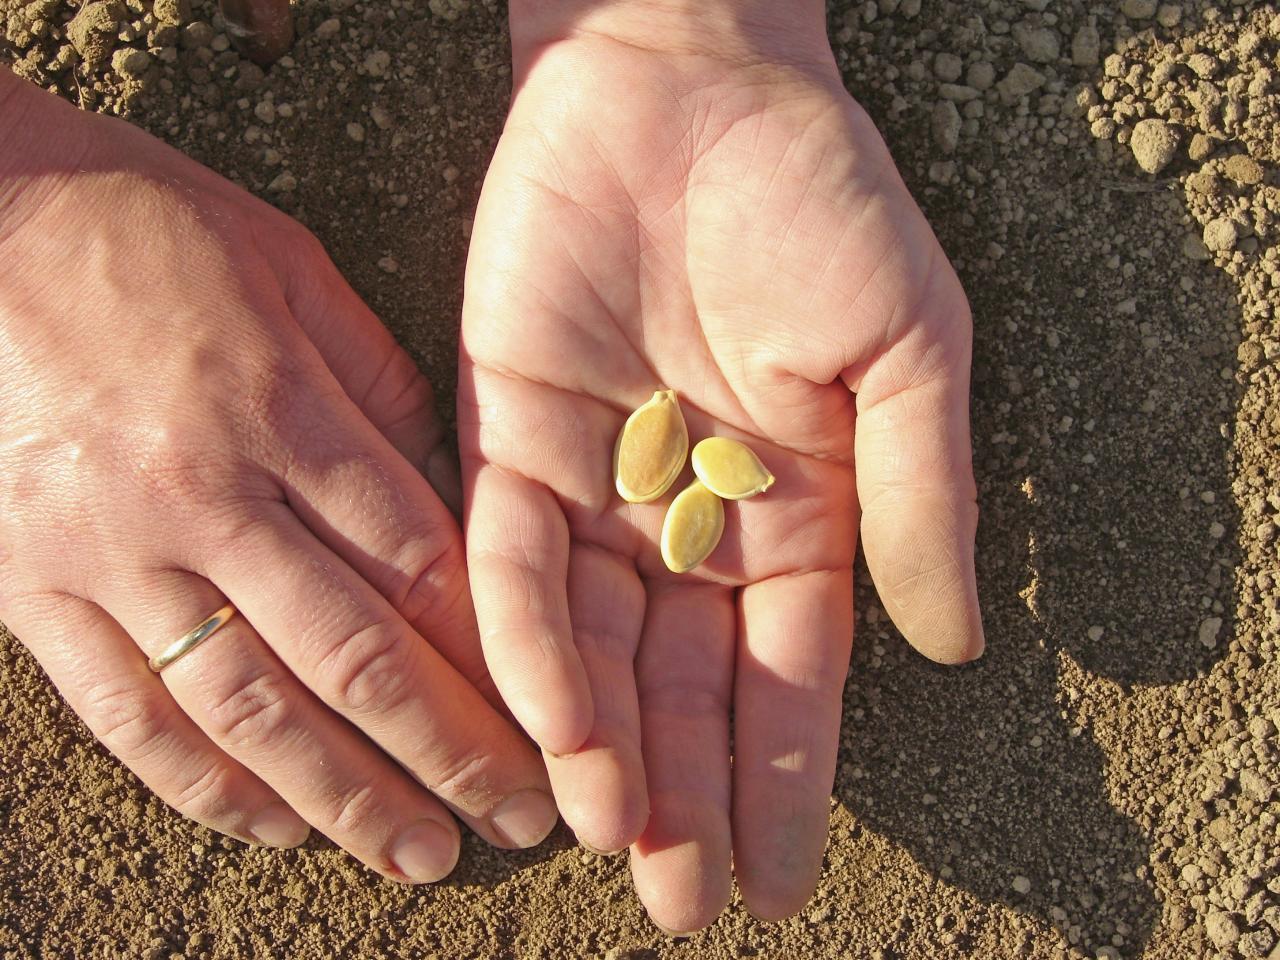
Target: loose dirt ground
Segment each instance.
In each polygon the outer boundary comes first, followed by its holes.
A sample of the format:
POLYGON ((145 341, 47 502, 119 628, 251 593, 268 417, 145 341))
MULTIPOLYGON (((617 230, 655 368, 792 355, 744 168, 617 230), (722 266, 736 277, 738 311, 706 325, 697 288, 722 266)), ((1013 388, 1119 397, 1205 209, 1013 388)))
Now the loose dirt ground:
MULTIPOLYGON (((960 671, 937 670, 909 651, 886 621, 864 576, 823 883, 802 917, 763 926, 735 905, 712 930, 678 944, 651 928, 631 891, 625 863, 582 852, 562 830, 536 852, 502 856, 469 839, 457 874, 441 887, 408 889, 377 879, 320 839, 289 853, 247 849, 172 815, 90 738, 12 637, 0 645, 0 955, 18 957, 820 958, 1280 958, 1280 323, 1273 308, 1280 298, 1280 9, 1256 2, 833 0, 829 28, 850 90, 871 110, 967 286, 975 311, 974 442, 983 518, 978 547, 989 649, 983 662, 960 671)), ((493 0, 303 0, 295 51, 265 74, 235 54, 208 0, 124 0, 105 32, 67 30, 78 5, 55 0, 0 0, 0 60, 87 108, 122 114, 306 221, 447 397, 452 393, 460 285, 473 203, 502 118, 509 81, 503 8, 493 0)))

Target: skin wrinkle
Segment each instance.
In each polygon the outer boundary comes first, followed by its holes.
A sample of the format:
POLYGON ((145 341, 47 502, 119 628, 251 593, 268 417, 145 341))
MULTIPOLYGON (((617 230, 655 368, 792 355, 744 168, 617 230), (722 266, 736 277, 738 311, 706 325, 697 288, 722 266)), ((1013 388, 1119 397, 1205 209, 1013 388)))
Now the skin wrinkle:
MULTIPOLYGON (((55 462, 30 465, 47 498, 73 472, 77 492, 61 506, 74 516, 44 515, 24 504, 37 591, 63 579, 81 580, 114 598, 116 613, 141 618, 129 626, 144 636, 169 635, 170 625, 139 612, 144 594, 172 612, 186 606, 156 586, 154 567, 179 568, 186 582, 211 566, 232 577, 230 591, 260 607, 249 615, 270 622, 274 605, 296 605, 289 629, 276 629, 276 643, 294 643, 294 625, 322 639, 324 626, 375 600, 369 582, 344 564, 369 562, 343 542, 332 543, 335 556, 310 539, 348 524, 358 532, 381 536, 395 521, 365 523, 344 511, 361 506, 407 508, 385 488, 390 476, 403 476, 394 457, 366 465, 337 458, 347 471, 367 473, 375 489, 340 496, 322 523, 305 529, 281 500, 259 501, 257 494, 284 497, 272 473, 288 453, 305 459, 327 453, 313 431, 319 416, 335 450, 386 448, 373 425, 357 415, 332 416, 370 373, 388 396, 398 393, 395 374, 369 370, 383 358, 373 350, 341 385, 289 314, 279 277, 309 274, 308 282, 329 268, 301 227, 281 231, 287 220, 123 123, 81 116, 39 93, 68 130, 98 130, 90 169, 78 173, 21 233, 14 270, 24 287, 5 295, 5 339, 43 327, 49 332, 13 351, 46 374, 6 385, 4 403, 23 405, 22 424, 11 418, 0 444, 19 434, 43 433, 55 462), (129 279, 138 261, 174 266, 148 274, 146 310, 130 309, 141 288, 129 279), (227 541, 249 520, 276 530, 276 539, 257 528, 258 546, 227 541), (28 283, 27 260, 69 280, 64 284, 28 283), (293 404, 293 393, 306 400, 317 413, 309 417, 293 404), (300 591, 303 575, 324 556, 315 577, 300 591), (296 535, 282 556, 283 524, 296 535), (126 376, 133 367, 148 373, 142 385, 126 376), (79 509, 81 503, 109 505, 110 513, 79 509), (279 246, 269 263, 258 246, 279 246), (9 316, 9 305, 21 299, 21 315, 9 316), (75 252, 74 269, 58 269, 75 252)), ((288 804, 316 810, 317 790, 348 788, 313 777, 327 769, 374 770, 380 784, 370 814, 416 807, 444 816, 443 808, 352 728, 316 703, 281 669, 296 710, 309 712, 311 733, 285 731, 285 748, 295 760, 305 748, 309 758, 281 776, 290 759, 268 749, 251 750, 254 766, 273 767, 288 804)), ((191 804, 190 785, 172 776, 210 760, 242 787, 234 801, 245 815, 280 800, 197 731, 171 720, 186 756, 123 755, 169 803, 191 804)), ((128 636, 108 629, 108 616, 91 623, 112 660, 87 658, 83 677, 65 665, 67 613, 52 612, 23 635, 56 682, 105 683, 131 660, 128 636)), ((203 669, 179 665, 163 681, 174 689, 194 679, 211 688, 228 681, 226 659, 203 669)), ((533 752, 521 748, 500 753, 530 786, 543 785, 533 752)), ((378 328, 371 314, 323 319, 359 340, 378 328)), ((34 158, 52 165, 40 183, 53 184, 78 139, 66 138, 67 151, 34 158)), ((260 684, 246 692, 243 721, 268 692, 260 684)), ((190 709, 202 706, 199 688, 181 694, 190 709)), ((336 837, 351 848, 368 850, 358 837, 336 837)), ((163 693, 163 683, 148 672, 137 676, 163 693)), ((354 294, 339 285, 334 291, 354 303, 354 294)), ((246 738, 261 724, 242 727, 246 738)))
MULTIPOLYGON (((612 502, 612 498, 607 493, 600 499, 598 504, 585 503, 580 500, 563 497, 562 493, 550 488, 515 468, 503 465, 504 460, 488 461, 490 467, 501 468, 525 481, 543 486, 556 498, 559 506, 567 517, 572 511, 567 506, 575 507, 587 512, 591 519, 590 524, 586 525, 586 530, 613 521, 613 512, 617 505, 612 502)), ((636 530, 636 539, 624 553, 612 541, 583 538, 580 531, 573 536, 573 540, 607 550, 621 557, 626 557, 633 562, 646 554, 652 545, 640 533, 635 524, 630 524, 631 529, 636 530)), ((847 463, 797 451, 790 451, 797 456, 804 457, 819 463, 830 462, 847 467, 847 463)), ((773 445, 771 441, 763 436, 751 434, 747 429, 741 431, 762 445, 773 445)), ((507 372, 495 370, 491 367, 481 364, 480 368, 501 376, 508 376, 507 372)), ((512 378, 518 380, 528 380, 523 376, 512 371, 512 378)), ((538 383, 539 387, 557 390, 552 384, 538 383)), ((681 406, 694 410, 699 409, 682 400, 681 406)), ((478 454, 462 454, 473 461, 478 454)), ((625 416, 626 411, 614 408, 618 415, 625 416)), ((635 512, 638 507, 633 506, 627 509, 628 513, 635 512)), ((580 520, 575 523, 575 530, 580 524, 580 520)), ((647 504, 640 504, 641 508, 647 504)))
MULTIPOLYGON (((697 402, 686 405, 693 432, 721 432, 733 427, 745 435, 768 435, 769 417, 764 408, 774 396, 758 396, 744 353, 723 347, 726 338, 741 336, 732 323, 723 323, 724 334, 709 322, 730 312, 734 289, 751 291, 754 284, 767 285, 770 278, 783 287, 797 287, 783 298, 760 298, 755 311, 740 310, 737 325, 750 330, 770 327, 771 312, 793 317, 797 306, 808 305, 821 316, 805 317, 808 327, 849 350, 851 362, 837 363, 841 351, 801 342, 806 327, 794 334, 795 343, 785 343, 788 374, 827 361, 832 385, 842 370, 875 346, 874 338, 918 318, 893 312, 904 286, 912 287, 912 294, 935 290, 943 296, 954 296, 954 290, 930 285, 926 271, 946 270, 945 264, 930 254, 920 256, 918 248, 933 242, 898 181, 889 176, 888 155, 878 144, 872 129, 851 110, 829 109, 829 98, 844 95, 836 90, 834 65, 828 52, 815 60, 822 81, 788 86, 787 93, 796 92, 798 107, 770 109, 769 116, 781 118, 777 125, 750 118, 737 128, 738 140, 726 142, 714 136, 739 117, 760 110, 762 83, 778 81, 778 72, 744 70, 719 62, 647 54, 648 44, 609 44, 585 36, 564 41, 560 49, 539 49, 536 64, 521 63, 521 39, 516 40, 521 88, 514 110, 522 115, 547 113, 537 109, 542 94, 550 105, 561 103, 566 89, 575 89, 567 74, 576 73, 579 84, 583 73, 605 85, 625 70, 662 78, 633 92, 640 103, 630 125, 645 127, 652 143, 642 143, 636 135, 613 129, 613 119, 606 111, 577 129, 575 119, 553 111, 546 140, 558 151, 571 151, 576 138, 584 162, 550 163, 543 174, 551 184, 562 186, 557 177, 579 177, 579 191, 588 190, 591 201, 599 202, 598 190, 618 189, 617 214, 635 216, 634 233, 616 244, 594 235, 580 245, 537 259, 523 260, 507 277, 519 279, 522 271, 529 271, 532 279, 562 271, 567 288, 581 297, 615 294, 624 303, 635 282, 640 285, 644 340, 640 345, 653 352, 649 365, 682 378, 670 386, 692 393, 697 402), (715 183, 721 183, 722 196, 732 199, 731 189, 741 183, 749 185, 738 202, 740 218, 758 217, 762 222, 759 233, 773 245, 786 244, 795 264, 750 255, 752 251, 708 234, 707 221, 697 222, 696 197, 689 192, 703 182, 712 184, 703 196, 716 198, 715 183), (708 370, 717 369, 729 385, 728 396, 740 402, 742 391, 754 398, 759 422, 736 412, 704 382, 708 370), (904 214, 913 227, 902 245, 882 243, 888 231, 881 223, 904 214), (847 156, 853 173, 875 180, 850 185, 839 178, 840 171, 810 170, 814 166, 832 166, 839 156, 847 156), (699 151, 694 173, 681 165, 685 143, 702 137, 715 146, 699 151), (862 203, 865 209, 858 218, 866 238, 831 210, 862 203), (664 190, 647 191, 653 185, 662 185, 664 177, 683 198, 682 208, 670 208, 664 190), (632 249, 638 250, 636 278, 620 277, 618 263, 626 263, 632 249), (646 172, 617 184, 617 171, 635 167, 646 172), (670 209, 679 209, 675 219, 683 221, 682 236, 669 229, 670 209), (844 248, 836 256, 820 241, 834 236, 844 248), (873 264, 877 250, 898 260, 886 266, 873 264), (674 253, 656 258, 649 250, 664 242, 674 253), (828 289, 820 290, 803 284, 817 274, 828 289), (699 280, 719 281, 722 290, 699 288, 699 280), (680 298, 688 298, 676 317, 666 313, 680 298), (850 302, 856 302, 861 316, 843 316, 850 302), (672 107, 669 103, 671 90, 688 94, 672 107), (584 277, 596 290, 574 290, 570 285, 584 283, 584 277), (863 320, 862 329, 851 333, 851 319, 863 320), (813 111, 803 110, 804 98, 819 106, 813 111), (742 156, 741 144, 750 144, 754 155, 742 156), (786 168, 762 165, 771 156, 786 168), (815 200, 818 196, 835 197, 830 205, 815 200), (712 269, 717 263, 726 265, 717 277, 712 269), (634 202, 642 193, 648 200, 648 206, 634 202), (697 338, 704 339, 705 347, 696 349, 697 338), (683 259, 683 276, 676 260, 683 259), (700 278, 700 270, 713 274, 700 278), (714 111, 707 101, 716 100, 714 111)), ((829 785, 821 782, 830 761, 829 717, 813 715, 793 729, 757 730, 746 736, 747 722, 739 726, 737 795, 745 807, 734 812, 736 826, 749 832, 736 837, 740 875, 748 906, 774 911, 798 907, 797 897, 807 893, 820 859, 819 822, 825 815, 829 785), (776 775, 763 784, 742 780, 742 769, 763 768, 775 756, 785 756, 796 762, 807 760, 810 770, 791 781, 779 781, 776 775), (763 805, 780 813, 787 823, 776 833, 761 820, 763 805)), ((816 484, 820 509, 782 514, 759 513, 787 539, 794 554, 779 556, 772 572, 784 574, 741 590, 741 598, 755 597, 763 606, 793 590, 797 599, 817 596, 826 603, 833 592, 845 593, 857 532, 855 494, 826 490, 819 484, 824 472, 809 468, 809 462, 782 445, 767 445, 760 451, 767 461, 780 457, 802 484, 816 484), (813 553, 828 548, 803 535, 811 524, 835 512, 848 521, 848 529, 834 532, 824 527, 820 532, 843 554, 838 557, 813 553), (805 566, 833 564, 841 562, 824 576, 796 579, 805 566), (818 594, 806 594, 810 582, 818 594)), ((762 632, 753 638, 762 667, 753 677, 749 663, 736 663, 742 683, 739 719, 751 720, 756 709, 769 709, 765 697, 776 693, 802 714, 816 705, 800 691, 778 690, 777 679, 792 672, 805 685, 823 684, 824 711, 833 706, 843 674, 828 663, 842 658, 846 641, 813 631, 812 612, 798 618, 759 619, 767 614, 759 606, 753 611, 762 632)), ((472 251, 476 271, 483 272, 487 261, 502 262, 502 253, 488 253, 490 245, 502 248, 510 236, 517 238, 508 249, 524 250, 530 232, 541 236, 548 224, 527 208, 511 216, 501 188, 529 172, 519 157, 520 141, 503 137, 482 201, 472 251)), ((505 393, 496 403, 555 401, 563 409, 574 403, 600 417, 599 399, 582 390, 583 375, 570 371, 564 379, 548 373, 536 352, 531 356, 487 342, 496 363, 516 370, 532 369, 536 379, 553 379, 558 388, 505 393)), ((840 405, 831 401, 832 393, 816 386, 804 395, 802 383, 787 391, 784 383, 776 388, 790 412, 808 404, 835 433, 830 442, 851 449, 856 428, 856 398, 841 385, 845 398, 840 405)), ((656 509, 643 512, 624 507, 595 517, 597 525, 584 532, 572 506, 556 502, 569 527, 570 551, 582 551, 582 542, 610 538, 610 529, 631 528, 640 544, 651 538, 656 509)), ((656 866, 644 898, 651 910, 682 883, 702 883, 709 877, 727 885, 728 862, 699 861, 693 852, 690 859, 666 870, 656 866)), ((501 292, 510 298, 505 303, 498 297, 485 303, 483 312, 469 314, 464 321, 470 329, 494 333, 489 316, 505 307, 513 316, 527 316, 538 298, 523 296, 517 285, 501 292)), ((593 338, 588 344, 571 344, 561 362, 576 368, 595 363, 606 345, 618 351, 620 366, 630 359, 613 338, 593 338)), ((700 747, 700 761, 727 776, 730 762, 720 743, 700 747)), ((510 437, 500 436, 505 464, 520 467, 523 454, 510 437)), ((763 544, 764 533, 758 527, 747 532, 743 546, 745 554, 763 544)), ((670 778, 685 777, 685 773, 665 765, 670 757, 645 758, 670 778)), ((622 779, 594 783, 600 795, 625 788, 622 779)), ((574 229, 548 200, 547 207, 553 212, 552 229, 574 229)), ((756 507, 751 510, 788 509, 785 496, 756 507)), ((618 677, 611 674, 604 688, 608 696, 616 696, 618 677)), ((549 484, 550 489, 588 482, 575 478, 549 484)), ((472 523, 482 523, 483 504, 477 499, 472 523)), ((715 895, 710 889, 696 888, 687 899, 715 895)), ((630 318, 616 312, 603 318, 617 324, 630 318)), ((602 394, 613 397, 613 385, 594 387, 602 394)), ((758 571, 747 569, 744 576, 729 579, 735 585, 758 571)), ((728 634, 717 624, 715 642, 723 641, 728 634)), ((839 476, 842 482, 855 483, 853 472, 839 476)), ((906 346, 925 348, 929 345, 916 339, 906 346)), ((718 659, 716 670, 736 666, 718 659)), ((853 616, 842 606, 836 613, 841 618, 853 616)), ((543 469, 537 464, 524 464, 530 473, 543 469)), ((919 403, 937 398, 932 394, 920 394, 919 403)), ((727 816, 727 796, 721 799, 722 815, 727 816)), ((582 500, 582 489, 574 487, 572 496, 582 500)), ((578 108, 589 112, 595 105, 584 102, 578 108)), ((487 452, 484 437, 473 440, 487 452)), ((566 293, 558 292, 561 305, 566 304, 566 293)), ((897 454, 888 449, 883 455, 890 460, 897 454)), ((486 535, 497 537, 502 531, 494 529, 486 535)), ((656 920, 669 921, 671 917, 654 915, 656 920)), ((591 483, 602 482, 591 472, 591 483)), ((650 678, 661 683, 661 672, 650 678)))
MULTIPOLYGON (((653 120, 653 138, 658 141, 637 164, 647 169, 667 170, 669 177, 685 181, 680 184, 686 196, 684 234, 677 238, 667 238, 664 234, 662 218, 653 220, 652 209, 667 210, 666 197, 655 198, 648 210, 643 206, 637 211, 636 238, 644 248, 662 242, 684 244, 684 274, 692 281, 684 296, 692 297, 688 318, 681 323, 692 324, 675 341, 690 356, 669 358, 672 363, 671 369, 682 371, 683 380, 668 385, 692 394, 695 400, 682 404, 690 420, 692 433, 699 434, 706 424, 713 433, 722 433, 715 426, 724 422, 746 435, 767 433, 764 422, 755 422, 749 415, 742 419, 730 410, 730 404, 712 398, 710 389, 704 394, 698 394, 701 385, 700 376, 713 365, 720 375, 736 369, 748 370, 744 363, 744 353, 730 349, 723 351, 724 339, 716 337, 717 330, 707 324, 718 307, 723 313, 723 302, 716 303, 719 293, 710 288, 709 301, 704 301, 704 293, 699 284, 699 272, 711 256, 741 266, 722 242, 719 247, 697 248, 698 237, 705 237, 705 221, 695 221, 699 214, 694 205, 696 197, 689 195, 689 189, 704 183, 713 183, 703 172, 712 172, 715 164, 725 164, 728 169, 719 180, 729 189, 736 186, 737 180, 748 179, 755 184, 755 191, 748 191, 748 198, 738 201, 741 207, 740 218, 749 218, 752 210, 764 210, 770 218, 762 225, 771 237, 772 248, 784 243, 804 248, 806 258, 816 266, 809 269, 801 268, 779 261, 767 262, 757 259, 750 265, 760 277, 760 283, 768 287, 770 278, 784 285, 793 285, 799 280, 812 280, 815 269, 827 283, 832 283, 832 292, 825 295, 833 301, 839 301, 837 283, 848 284, 869 283, 864 293, 860 294, 860 309, 869 314, 875 314, 892 329, 910 317, 894 316, 888 304, 892 299, 885 289, 900 286, 908 272, 900 262, 891 262, 892 269, 876 265, 866 277, 860 272, 869 269, 865 261, 858 262, 859 275, 851 279, 837 274, 837 262, 820 239, 838 236, 843 244, 854 244, 858 232, 847 221, 836 217, 828 206, 814 200, 819 195, 811 180, 803 175, 810 165, 830 164, 835 155, 819 136, 819 132, 844 137, 844 132, 839 129, 844 120, 844 114, 823 104, 822 109, 816 111, 796 110, 791 128, 800 127, 800 133, 788 132, 788 138, 780 143, 776 151, 769 151, 764 138, 778 137, 777 129, 764 129, 772 124, 739 125, 736 129, 738 142, 716 140, 717 146, 700 154, 694 174, 684 170, 673 157, 679 156, 681 144, 689 134, 683 124, 668 125, 665 118, 653 120), (774 166, 763 166, 763 161, 749 156, 744 160, 735 149, 743 143, 760 143, 761 154, 784 166, 781 170, 774 166), (689 347, 701 338, 705 345, 698 351, 689 347), (716 348, 722 348, 723 356, 717 356, 716 348)), ((852 487, 854 476, 851 471, 841 479, 850 484, 849 500, 837 507, 850 516, 849 528, 842 537, 836 549, 845 556, 797 556, 794 563, 781 565, 781 570, 774 568, 768 573, 784 573, 773 584, 780 584, 799 575, 807 567, 830 565, 836 568, 827 573, 827 577, 839 576, 841 584, 851 579, 850 564, 856 536, 856 523, 852 487)), ((877 151, 869 155, 876 157, 872 164, 863 164, 859 170, 860 177, 876 177, 873 183, 859 182, 850 187, 856 203, 862 205, 865 212, 859 218, 860 224, 877 224, 887 218, 890 206, 877 204, 876 192, 887 188, 887 155, 877 151)), ((808 882, 808 876, 815 868, 812 848, 817 835, 809 836, 818 813, 817 805, 811 802, 820 790, 820 785, 806 782, 804 801, 796 811, 797 817, 805 820, 803 844, 798 844, 782 868, 808 882)), ((815 384, 807 403, 832 419, 828 421, 845 435, 840 440, 846 450, 845 462, 850 459, 854 435, 855 400, 843 384, 837 387, 846 396, 845 416, 838 416, 836 404, 828 403, 827 395, 815 384)), ((653 284, 662 284, 658 292, 678 291, 684 279, 679 273, 673 275, 670 267, 645 253, 640 262, 643 272, 636 281, 645 295, 644 311, 654 310, 653 284)), ((826 737, 800 730, 790 736, 800 737, 787 749, 792 751, 785 755, 799 765, 828 765, 826 737), (820 748, 822 756, 811 752, 820 748)), ((824 526, 818 531, 828 540, 829 518, 817 516, 811 517, 800 512, 773 522, 779 527, 777 537, 789 542, 813 540, 804 534, 814 522, 823 522, 824 526), (790 536, 785 529, 791 527, 790 536)), ((789 667, 784 657, 781 664, 771 664, 781 676, 793 672, 802 685, 822 690, 826 701, 828 695, 835 698, 831 691, 832 679, 825 665, 820 674, 806 671, 805 664, 792 661, 789 667)), ((517 217, 514 222, 483 209, 483 216, 477 219, 476 237, 494 236, 493 230, 498 229, 500 237, 505 233, 520 234, 528 226, 517 217), (494 215, 493 222, 484 215, 494 215)), ((626 136, 609 138, 609 127, 595 127, 581 137, 592 155, 612 147, 614 152, 625 151, 628 141, 626 136)), ((784 902, 788 907, 797 895, 794 891, 782 897, 782 888, 770 881, 748 878, 746 885, 775 909, 784 902)), ((575 256, 564 256, 547 264, 544 260, 543 269, 560 269, 580 283, 583 273, 598 281, 600 275, 590 274, 579 250, 575 250, 575 256)), ((641 517, 639 511, 618 511, 599 519, 602 524, 631 524, 637 530, 644 524, 640 544, 651 534, 649 518, 653 516, 652 510, 641 517)), ((777 850, 769 843, 757 848, 754 855, 748 854, 745 859, 755 864, 756 876, 761 877, 779 863, 777 850)), ((751 111, 760 109, 758 104, 750 104, 756 95, 754 91, 735 93, 731 95, 732 104, 730 109, 750 115, 751 111), (751 110, 744 110, 744 104, 749 104, 751 110)), ((774 457, 786 457, 792 459, 792 467, 803 469, 803 461, 785 448, 772 444, 766 444, 760 453, 768 463, 774 457), (767 454, 768 449, 773 449, 772 457, 767 454)), ((535 104, 538 78, 526 77, 517 109, 528 110, 535 104)), ((572 385, 557 379, 561 392, 555 394, 558 403, 575 403, 572 385)), ((580 548, 579 519, 566 511, 572 534, 571 549, 580 548)), ((740 401, 736 394, 752 382, 747 374, 735 380, 727 380, 731 395, 740 401)), ((751 529, 744 533, 746 540, 742 547, 743 554, 760 553, 760 541, 750 542, 751 529)), ((671 348, 671 344, 659 342, 659 337, 653 335, 642 346, 656 352, 671 348)), ((686 116, 682 116, 681 123, 700 123, 704 121, 694 109, 686 108, 686 116)), ((884 256, 901 257, 910 252, 905 247, 891 246, 883 250, 884 256)), ((930 270, 939 269, 936 260, 921 259, 910 268, 930 270)), ((559 148, 571 140, 574 132, 571 126, 553 140, 559 148)), ((840 317, 820 317, 819 329, 831 331, 840 317)), ((495 163, 496 177, 502 176, 503 148, 516 148, 506 142, 499 149, 498 159, 495 163)), ((543 76, 553 78, 557 76, 554 61, 544 69, 545 60, 537 66, 543 76)), ((646 903, 654 910, 654 899, 663 895, 660 889, 646 894, 646 903)), ((906 194, 896 187, 888 202, 904 200, 906 194)), ((813 298, 812 303, 819 305, 819 292, 805 290, 801 296, 813 298)), ((605 251, 604 263, 617 261, 617 250, 605 251)), ((809 652, 814 657, 836 657, 838 649, 826 652, 809 652)), ((663 326, 653 325, 653 330, 681 330, 675 322, 663 326)), ((607 538, 607 527, 598 527, 593 533, 593 538, 607 538)), ((846 364, 831 364, 832 382, 846 364)), ((750 755, 750 745, 740 741, 739 747, 744 757, 750 755)), ((919 229, 914 238, 918 241, 927 241, 928 234, 919 229)), ((755 804, 769 793, 765 792, 751 792, 755 804)), ((758 691, 768 687, 768 677, 760 677, 758 691)), ((868 349, 867 342, 852 344, 848 349, 868 349)), ((702 572, 699 576, 711 581, 717 580, 712 573, 702 572)), ((817 481, 817 471, 810 471, 805 481, 817 481)), ((663 355, 659 354, 654 365, 663 370, 663 355)), ((761 637, 766 653, 772 637, 761 637)), ((759 754, 753 763, 767 763, 768 758, 759 754)), ((808 371, 803 367, 787 364, 792 375, 798 369, 808 371)), ((788 399, 788 403, 801 407, 802 399, 788 399)), ((538 393, 529 393, 529 402, 538 402, 538 393)), ((658 90, 652 94, 659 101, 667 100, 658 90)), ((747 326, 751 317, 744 311, 742 325, 747 326)), ((471 322, 482 326, 481 317, 471 316, 471 322)), ((761 749, 774 750, 774 745, 765 741, 761 749)), ((838 352, 827 348, 823 352, 838 358, 838 352)), ((508 454, 518 463, 518 452, 509 450, 508 454)), ((757 315, 754 320, 760 324, 769 317, 757 315)), ((721 132, 724 127, 717 126, 704 132, 721 132)), ((747 568, 744 579, 749 580, 754 571, 747 568)), ((586 405, 590 398, 580 397, 576 401, 586 405)), ((591 56, 585 46, 579 53, 583 56, 591 56)), ((830 581, 824 589, 828 594, 834 581, 830 581)), ((827 723, 821 718, 814 717, 813 723, 827 723)), ((595 183, 599 175, 597 171, 589 181, 595 183)), ((657 301, 657 307, 663 307, 668 301, 657 301)), ((730 582, 742 582, 735 574, 730 582)), ((775 539, 772 530, 768 532, 769 540, 775 539)), ((646 576, 646 589, 653 585, 646 576)), ((840 339, 842 334, 832 334, 832 339, 840 339)), ((847 251, 839 255, 847 262, 847 251)), ((554 79, 547 80, 555 91, 554 79)), ((782 653, 774 650, 775 657, 782 657, 782 653)), ((713 186, 704 196, 712 196, 713 186)), ((826 801, 823 796, 822 808, 826 810, 826 801)), ((800 394, 800 384, 796 384, 796 393, 800 394)), ((716 118, 711 118, 708 123, 716 124, 716 118)), ((813 344, 804 344, 807 352, 813 344)), ((748 590, 764 584, 752 584, 748 590)), ((877 251, 873 243, 869 250, 877 251)), ((592 257, 599 254, 594 251, 590 251, 592 257)), ((740 708, 746 702, 739 699, 740 708)), ((668 878, 668 882, 676 882, 674 878, 668 878)), ((690 102, 697 103, 696 95, 690 102)), ((604 291, 595 291, 597 297, 604 291)), ((615 169, 605 164, 605 169, 615 169)), ((913 276, 921 275, 911 270, 913 276)), ((562 175, 570 175, 571 169, 562 175)))

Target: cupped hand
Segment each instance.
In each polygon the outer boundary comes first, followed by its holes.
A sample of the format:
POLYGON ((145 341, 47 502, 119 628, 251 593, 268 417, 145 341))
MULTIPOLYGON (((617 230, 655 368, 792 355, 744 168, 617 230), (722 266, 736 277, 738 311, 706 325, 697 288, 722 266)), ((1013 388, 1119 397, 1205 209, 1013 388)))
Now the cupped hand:
POLYGON ((457 494, 426 380, 300 225, 132 127, 76 111, 0 71, 0 114, 8 124, 0 167, 0 458, 0 612, 94 734, 173 808, 225 834, 280 846, 300 844, 312 824, 372 868, 399 881, 434 881, 451 871, 460 850, 456 814, 489 842, 505 847, 535 844, 552 827, 556 816, 539 756, 498 709, 479 648, 458 526, 439 494, 457 494), (229 600, 240 614, 157 676, 145 662, 229 600))
POLYGON ((482 640, 491 673, 515 716, 542 747, 561 812, 583 844, 603 852, 630 846, 638 894, 659 926, 686 933, 711 922, 731 897, 731 864, 748 908, 765 918, 796 913, 814 889, 825 843, 842 695, 853 633, 852 570, 858 531, 884 605, 909 641, 934 660, 956 663, 979 656, 983 643, 973 564, 976 511, 968 428, 969 313, 963 291, 868 117, 845 92, 820 32, 810 56, 724 58, 695 48, 674 52, 579 26, 516 53, 516 96, 482 195, 468 263, 459 400, 468 557, 482 640), (690 473, 657 503, 629 506, 616 495, 610 466, 614 440, 627 414, 663 386, 678 391, 692 438, 727 435, 751 445, 778 480, 764 496, 727 505, 726 534, 705 565, 680 577, 663 567, 657 543, 665 509, 690 473))

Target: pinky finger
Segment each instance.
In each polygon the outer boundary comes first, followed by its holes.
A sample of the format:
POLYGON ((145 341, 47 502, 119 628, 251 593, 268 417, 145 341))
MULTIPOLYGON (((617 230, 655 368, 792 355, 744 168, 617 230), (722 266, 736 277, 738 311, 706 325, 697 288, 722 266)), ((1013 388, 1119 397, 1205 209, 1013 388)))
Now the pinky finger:
POLYGON ((97 605, 69 595, 48 595, 38 601, 30 601, 5 620, 36 657, 56 687, 97 738, 172 809, 214 830, 242 840, 280 847, 295 847, 307 838, 310 827, 264 783, 217 747, 180 709, 159 677, 148 669, 143 654, 121 627, 97 605))

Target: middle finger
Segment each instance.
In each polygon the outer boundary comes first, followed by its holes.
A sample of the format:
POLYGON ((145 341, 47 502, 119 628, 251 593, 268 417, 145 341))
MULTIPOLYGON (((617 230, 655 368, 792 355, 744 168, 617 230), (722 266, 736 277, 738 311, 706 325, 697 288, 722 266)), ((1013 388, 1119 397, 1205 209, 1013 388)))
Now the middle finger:
POLYGON ((489 843, 504 847, 529 847, 541 842, 558 818, 544 768, 533 748, 435 648, 425 641, 368 582, 325 546, 283 504, 266 504, 260 515, 240 525, 236 538, 207 559, 205 572, 262 632, 264 638, 289 669, 326 704, 348 719, 456 812, 489 843))
MULTIPOLYGON (((395 879, 420 882, 435 881, 450 873, 459 853, 458 829, 448 811, 387 757, 314 698, 267 647, 246 617, 239 615, 161 672, 161 677, 180 707, 221 747, 267 782, 304 818, 372 868, 395 879)), ((153 657, 223 604, 222 596, 210 582, 187 571, 171 570, 152 574, 141 588, 104 597, 104 606, 130 633, 146 655, 153 657)))

